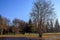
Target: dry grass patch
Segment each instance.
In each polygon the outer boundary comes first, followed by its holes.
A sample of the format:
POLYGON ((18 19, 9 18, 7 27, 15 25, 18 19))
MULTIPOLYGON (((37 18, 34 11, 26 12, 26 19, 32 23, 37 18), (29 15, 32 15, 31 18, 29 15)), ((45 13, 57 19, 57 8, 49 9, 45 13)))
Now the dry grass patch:
POLYGON ((43 36, 60 36, 60 33, 44 33, 43 36))

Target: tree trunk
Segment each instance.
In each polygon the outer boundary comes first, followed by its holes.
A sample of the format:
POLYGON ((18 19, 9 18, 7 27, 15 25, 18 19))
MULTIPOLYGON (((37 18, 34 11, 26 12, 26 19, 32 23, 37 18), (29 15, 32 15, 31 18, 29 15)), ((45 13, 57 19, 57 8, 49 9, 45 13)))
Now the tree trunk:
POLYGON ((41 39, 42 37, 42 33, 40 31, 39 36, 41 39))
POLYGON ((1 35, 3 35, 3 29, 1 29, 1 35))
POLYGON ((9 31, 8 29, 8 33, 9 35, 9 31))

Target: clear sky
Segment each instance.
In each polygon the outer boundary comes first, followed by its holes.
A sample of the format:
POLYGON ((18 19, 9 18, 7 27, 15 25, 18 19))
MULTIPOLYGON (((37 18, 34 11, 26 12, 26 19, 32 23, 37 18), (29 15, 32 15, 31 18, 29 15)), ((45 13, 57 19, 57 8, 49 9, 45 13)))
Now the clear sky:
MULTIPOLYGON (((29 14, 31 11, 33 3, 33 0, 0 0, 0 14, 3 16, 8 18, 12 20, 15 18, 18 18, 22 20, 27 21, 29 20, 29 14)), ((57 12, 55 12, 57 15, 57 17, 60 23, 60 0, 52 0, 52 2, 54 5, 55 11, 57 12)))

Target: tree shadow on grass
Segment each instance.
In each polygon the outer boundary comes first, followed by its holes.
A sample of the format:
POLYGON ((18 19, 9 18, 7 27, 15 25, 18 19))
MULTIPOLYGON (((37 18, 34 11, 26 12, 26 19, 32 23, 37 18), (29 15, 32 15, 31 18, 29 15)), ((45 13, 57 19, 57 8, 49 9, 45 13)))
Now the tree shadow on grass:
POLYGON ((31 38, 28 40, 45 40, 42 38, 37 38, 31 39, 31 38))

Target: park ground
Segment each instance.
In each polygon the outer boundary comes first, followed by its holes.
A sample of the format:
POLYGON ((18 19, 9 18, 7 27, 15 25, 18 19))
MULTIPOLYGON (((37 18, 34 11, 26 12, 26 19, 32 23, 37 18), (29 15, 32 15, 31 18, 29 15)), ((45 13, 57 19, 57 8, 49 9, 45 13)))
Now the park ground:
MULTIPOLYGON (((39 34, 31 33, 24 33, 26 34, 21 34, 9 35, 5 34, 7 35, 0 35, 0 37, 22 37, 33 38, 39 38, 39 34)), ((43 34, 42 38, 46 40, 60 40, 60 33, 43 33, 43 34)))

